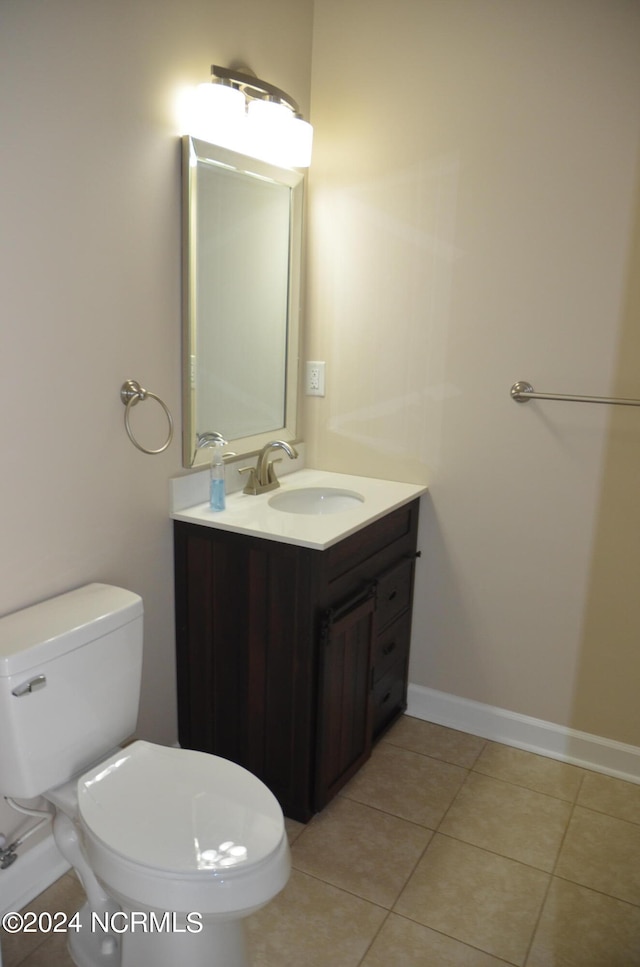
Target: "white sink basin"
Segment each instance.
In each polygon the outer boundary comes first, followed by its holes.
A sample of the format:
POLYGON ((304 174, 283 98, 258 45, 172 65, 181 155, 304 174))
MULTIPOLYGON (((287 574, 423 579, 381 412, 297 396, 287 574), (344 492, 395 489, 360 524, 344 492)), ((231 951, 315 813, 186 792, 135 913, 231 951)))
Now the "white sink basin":
POLYGON ((364 502, 364 496, 354 491, 329 487, 307 487, 279 493, 269 499, 268 503, 273 509, 291 514, 312 515, 323 515, 332 514, 354 509, 364 502))
POLYGON ((191 506, 183 503, 181 508, 172 509, 172 517, 177 520, 246 535, 320 550, 324 550, 425 493, 427 486, 351 475, 311 468, 304 468, 282 476, 280 489, 256 496, 242 493, 243 480, 238 480, 239 488, 227 494, 226 509, 220 512, 211 511, 207 497, 209 481, 208 471, 176 479, 172 485, 200 478, 200 502, 191 506))

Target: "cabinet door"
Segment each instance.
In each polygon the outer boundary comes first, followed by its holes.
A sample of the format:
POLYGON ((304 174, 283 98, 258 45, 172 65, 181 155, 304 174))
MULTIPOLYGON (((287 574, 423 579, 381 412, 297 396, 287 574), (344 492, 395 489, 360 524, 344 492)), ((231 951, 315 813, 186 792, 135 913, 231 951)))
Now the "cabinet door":
POLYGON ((179 709, 179 738, 181 746, 219 755, 240 764, 260 778, 278 798, 286 815, 306 823, 313 812, 311 798, 315 759, 313 750, 316 641, 311 600, 307 549, 230 534, 210 528, 175 521, 177 658, 179 709))
POLYGON ((373 618, 375 603, 374 587, 338 608, 327 611, 323 617, 319 659, 318 726, 317 761, 314 803, 316 809, 321 809, 369 757, 371 749, 371 658, 373 618))

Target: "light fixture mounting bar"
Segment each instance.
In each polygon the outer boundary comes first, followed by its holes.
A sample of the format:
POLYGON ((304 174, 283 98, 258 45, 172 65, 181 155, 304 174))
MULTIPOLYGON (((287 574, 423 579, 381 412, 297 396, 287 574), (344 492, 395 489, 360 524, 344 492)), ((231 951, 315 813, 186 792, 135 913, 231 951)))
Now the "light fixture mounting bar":
POLYGON ((267 97, 272 97, 289 107, 296 115, 300 116, 300 111, 296 102, 288 94, 277 87, 256 77, 252 74, 218 66, 211 65, 211 77, 230 82, 244 93, 247 97, 263 99, 267 97))

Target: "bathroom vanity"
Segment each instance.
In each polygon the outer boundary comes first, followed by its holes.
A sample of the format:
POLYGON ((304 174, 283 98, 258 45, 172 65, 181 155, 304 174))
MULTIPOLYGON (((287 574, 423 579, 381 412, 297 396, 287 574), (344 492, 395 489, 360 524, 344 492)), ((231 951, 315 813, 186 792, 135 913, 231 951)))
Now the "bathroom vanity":
MULTIPOLYGON (((320 810, 369 757, 373 745, 406 708, 407 676, 420 493, 426 488, 401 483, 390 504, 381 497, 384 482, 330 475, 350 484, 348 492, 371 490, 358 507, 329 515, 286 513, 273 509, 275 498, 231 495, 226 512, 212 515, 207 504, 174 514, 179 735, 180 746, 214 753, 240 763, 265 782, 279 800, 286 815, 303 822, 320 810)), ((282 481, 283 493, 317 481, 314 472, 303 470, 282 481)))
MULTIPOLYGON (((287 816, 304 822, 323 807, 369 756, 372 745, 405 709, 419 500, 423 486, 304 469, 286 474, 273 492, 233 493, 227 496, 225 511, 211 512, 194 473, 171 482, 183 490, 174 506, 179 742, 184 747, 216 754, 247 767, 274 792, 287 816)), ((297 438, 298 359, 303 183, 301 172, 269 166, 195 138, 183 138, 183 466, 192 467, 209 461, 201 438, 223 428, 231 450, 248 455, 297 438), (244 269, 248 263, 263 269, 247 288, 244 269)))

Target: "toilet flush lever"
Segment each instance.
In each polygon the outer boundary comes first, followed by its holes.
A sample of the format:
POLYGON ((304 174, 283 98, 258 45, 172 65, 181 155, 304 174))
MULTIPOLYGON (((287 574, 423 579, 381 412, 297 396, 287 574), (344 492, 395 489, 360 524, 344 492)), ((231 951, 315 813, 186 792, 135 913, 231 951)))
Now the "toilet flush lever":
POLYGON ((23 696, 39 689, 46 685, 46 677, 44 674, 40 674, 16 687, 12 690, 12 694, 17 697, 23 696))

